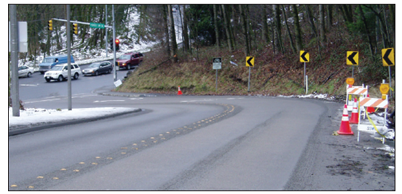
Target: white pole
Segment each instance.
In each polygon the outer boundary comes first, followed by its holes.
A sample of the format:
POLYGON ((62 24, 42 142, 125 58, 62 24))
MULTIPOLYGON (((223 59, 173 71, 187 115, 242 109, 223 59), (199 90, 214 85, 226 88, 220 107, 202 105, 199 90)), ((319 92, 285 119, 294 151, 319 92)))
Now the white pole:
POLYGON ((306 86, 306 95, 308 92, 308 75, 305 76, 306 84, 305 82, 306 86))
MULTIPOLYGON (((107 42, 108 34, 108 28, 105 28, 105 45, 106 59, 108 56, 108 40, 107 42)), ((105 5, 105 11, 106 9, 105 16, 105 26, 107 26, 107 15, 108 17, 107 10, 107 5, 105 5)))
POLYGON ((112 11, 113 33, 113 38, 112 42, 113 46, 113 52, 114 54, 113 63, 115 67, 114 69, 113 67, 114 73, 113 73, 114 75, 114 81, 117 81, 117 74, 116 67, 117 69, 116 62, 116 46, 115 42, 114 42, 116 38, 115 31, 115 25, 114 10, 114 5, 112 5, 112 11))

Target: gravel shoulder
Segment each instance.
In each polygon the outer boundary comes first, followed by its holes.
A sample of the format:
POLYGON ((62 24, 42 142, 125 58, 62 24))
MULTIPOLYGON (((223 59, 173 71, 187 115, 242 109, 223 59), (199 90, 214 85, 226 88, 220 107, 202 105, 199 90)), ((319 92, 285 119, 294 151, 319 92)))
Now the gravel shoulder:
POLYGON ((301 158, 300 158, 291 178, 285 186, 284 190, 359 190, 378 190, 395 191, 395 159, 394 155, 395 151, 395 141, 388 140, 383 144, 378 140, 374 138, 369 133, 360 132, 360 142, 357 142, 357 124, 350 124, 355 135, 333 135, 334 131, 338 131, 341 122, 342 114, 342 104, 338 103, 323 103, 327 108, 326 113, 322 115, 319 123, 310 138, 301 158))

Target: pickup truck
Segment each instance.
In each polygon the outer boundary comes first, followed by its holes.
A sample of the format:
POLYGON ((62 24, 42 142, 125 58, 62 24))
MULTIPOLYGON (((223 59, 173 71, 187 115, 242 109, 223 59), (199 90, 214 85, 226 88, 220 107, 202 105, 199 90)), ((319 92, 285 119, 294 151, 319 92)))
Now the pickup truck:
MULTIPOLYGON (((44 79, 47 81, 45 82, 49 82, 52 80, 56 80, 60 82, 66 79, 68 79, 68 64, 66 63, 64 64, 59 64, 54 66, 48 71, 44 74, 44 79)), ((81 70, 78 64, 72 63, 71 64, 71 74, 73 77, 73 79, 78 79, 79 75, 81 74, 81 70)))
POLYGON ((116 65, 115 63, 116 69, 116 70, 125 69, 133 69, 137 67, 143 60, 143 54, 138 52, 132 52, 130 53, 126 53, 121 56, 117 59, 116 60, 116 65))

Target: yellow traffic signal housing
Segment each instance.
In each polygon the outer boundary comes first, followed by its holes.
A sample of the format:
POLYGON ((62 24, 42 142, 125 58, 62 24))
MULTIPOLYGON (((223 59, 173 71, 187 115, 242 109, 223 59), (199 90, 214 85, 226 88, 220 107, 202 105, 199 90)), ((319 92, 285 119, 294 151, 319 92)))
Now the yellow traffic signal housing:
POLYGON ((74 24, 73 25, 73 33, 77 35, 78 33, 78 24, 76 23, 74 24))
POLYGON ((52 31, 53 29, 53 27, 52 20, 49 20, 48 23, 48 30, 52 31))

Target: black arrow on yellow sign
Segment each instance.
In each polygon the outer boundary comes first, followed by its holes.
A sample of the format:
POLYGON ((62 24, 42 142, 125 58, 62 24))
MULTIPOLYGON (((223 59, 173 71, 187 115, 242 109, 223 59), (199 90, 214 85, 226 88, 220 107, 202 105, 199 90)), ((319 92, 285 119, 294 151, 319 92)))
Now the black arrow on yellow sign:
POLYGON ((253 57, 248 57, 247 63, 248 65, 246 66, 253 67, 254 66, 253 62, 254 64, 253 57))
POLYGON ((301 58, 304 59, 302 60, 307 62, 310 61, 306 58, 306 54, 307 54, 309 53, 304 51, 302 55, 301 54, 301 58))
POLYGON ((393 63, 389 58, 390 53, 391 55, 391 51, 394 49, 387 49, 385 52, 384 57, 383 55, 383 59, 388 65, 389 66, 393 65, 393 63))
POLYGON ((351 52, 353 53, 348 56, 348 60, 354 65, 358 64, 357 63, 354 59, 355 55, 359 52, 351 52))

